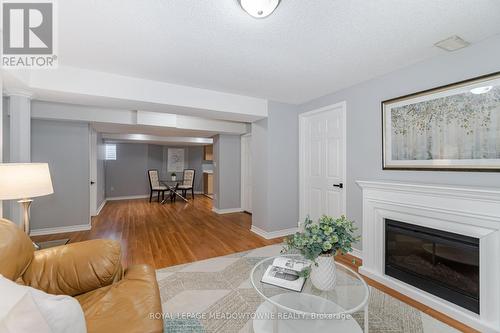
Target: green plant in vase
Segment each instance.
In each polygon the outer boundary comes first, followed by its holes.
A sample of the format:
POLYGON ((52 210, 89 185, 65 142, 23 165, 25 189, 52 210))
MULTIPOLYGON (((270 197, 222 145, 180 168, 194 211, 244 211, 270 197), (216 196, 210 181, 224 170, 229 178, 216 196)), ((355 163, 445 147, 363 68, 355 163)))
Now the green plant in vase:
POLYGON ((325 216, 320 217, 317 223, 307 217, 303 226, 303 231, 295 234, 286 238, 283 252, 297 251, 302 254, 305 258, 313 262, 310 271, 304 271, 303 275, 310 276, 313 284, 317 289, 324 290, 330 290, 335 287, 336 277, 334 258, 338 253, 346 254, 352 250, 352 243, 357 241, 361 238, 353 235, 357 229, 352 221, 343 216, 336 218, 325 216))

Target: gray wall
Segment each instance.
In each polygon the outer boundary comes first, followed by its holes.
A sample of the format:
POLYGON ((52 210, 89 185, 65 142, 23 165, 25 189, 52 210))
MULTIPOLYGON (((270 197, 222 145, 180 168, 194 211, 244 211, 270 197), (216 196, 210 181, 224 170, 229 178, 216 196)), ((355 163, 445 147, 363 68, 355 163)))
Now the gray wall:
POLYGON ((394 171, 383 171, 381 167, 382 163, 381 101, 474 77, 500 71, 500 36, 482 42, 452 53, 445 53, 441 56, 408 67, 329 95, 317 99, 300 106, 301 112, 312 110, 327 105, 347 100, 347 177, 346 181, 347 201, 347 216, 355 221, 361 229, 362 213, 362 193, 355 180, 368 179, 401 180, 411 182, 422 182, 496 187, 500 186, 500 175, 496 173, 462 172, 394 171))
POLYGON ((195 170, 195 174, 194 189, 196 191, 202 192, 203 190, 203 146, 192 146, 187 149, 188 167, 195 170))
MULTIPOLYGON (((196 170, 194 191, 198 192, 202 192, 202 179, 203 147, 192 146, 178 147, 161 146, 159 145, 134 143, 116 143, 117 149, 116 153, 117 157, 116 161, 109 160, 105 161, 106 197, 117 197, 130 196, 149 195, 150 191, 149 182, 147 176, 147 169, 159 169, 160 179, 166 179, 170 177, 170 172, 167 172, 168 154, 168 148, 183 148, 185 151, 185 167, 194 169, 196 170)), ((178 177, 182 177, 182 173, 178 173, 178 177)))
POLYGON ((296 106, 287 104, 270 102, 268 108, 269 112, 268 127, 269 156, 268 161, 268 188, 269 195, 268 199, 269 219, 271 226, 270 230, 279 230, 297 227, 299 213, 298 204, 298 134, 298 119, 296 110, 296 106))
POLYGON ((240 185, 241 181, 241 139, 239 135, 221 135, 214 136, 214 199, 213 206, 217 209, 234 209, 241 208, 241 189, 240 185))
POLYGON ((252 224, 268 232, 292 228, 296 227, 298 222, 298 125, 297 106, 283 103, 269 102, 268 107, 268 118, 252 124, 252 151, 253 185, 252 210, 253 208, 252 224))
POLYGON ((31 209, 31 229, 37 229, 89 224, 90 220, 89 165, 89 128, 87 123, 60 122, 56 121, 32 120, 31 147, 31 162, 47 162, 49 165, 54 191, 52 195, 35 198, 31 209))
POLYGON ((149 194, 149 185, 146 173, 148 169, 148 144, 116 144, 116 160, 105 160, 106 196, 108 198, 113 197, 132 196, 149 194))
POLYGON ((252 156, 251 160, 252 170, 252 224, 261 229, 268 231, 276 230, 273 225, 273 221, 269 219, 268 204, 268 197, 269 193, 268 188, 268 119, 264 119, 259 121, 252 123, 252 133, 251 144, 252 156))

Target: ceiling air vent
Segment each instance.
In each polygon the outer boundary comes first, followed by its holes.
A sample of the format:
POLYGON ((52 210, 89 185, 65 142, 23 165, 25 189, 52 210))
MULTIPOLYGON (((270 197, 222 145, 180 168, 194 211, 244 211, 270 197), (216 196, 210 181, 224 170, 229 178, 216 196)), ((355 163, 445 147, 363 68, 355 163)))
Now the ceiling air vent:
POLYGON ((460 37, 456 35, 440 41, 434 44, 435 46, 440 48, 446 51, 452 52, 462 48, 467 47, 470 43, 460 37))

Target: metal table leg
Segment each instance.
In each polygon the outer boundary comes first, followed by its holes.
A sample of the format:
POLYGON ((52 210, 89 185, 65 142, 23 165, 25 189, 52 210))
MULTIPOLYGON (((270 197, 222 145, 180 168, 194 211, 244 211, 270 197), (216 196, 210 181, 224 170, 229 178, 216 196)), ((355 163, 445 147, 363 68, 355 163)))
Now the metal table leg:
MULTIPOLYGON (((172 193, 177 196, 180 197, 183 201, 188 202, 189 202, 188 199, 187 199, 176 191, 173 187, 168 185, 169 184, 165 184, 172 193)), ((162 200, 161 204, 165 204, 166 203, 168 198, 164 198, 166 199, 162 200)))
POLYGON ((369 333, 369 314, 368 301, 367 303, 364 310, 364 333, 369 333))

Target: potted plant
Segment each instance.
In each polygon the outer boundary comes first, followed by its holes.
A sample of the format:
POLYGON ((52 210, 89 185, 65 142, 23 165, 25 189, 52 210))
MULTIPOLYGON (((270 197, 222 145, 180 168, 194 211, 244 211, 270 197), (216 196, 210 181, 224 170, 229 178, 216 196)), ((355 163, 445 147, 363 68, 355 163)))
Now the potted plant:
POLYGON ((176 181, 176 174, 177 173, 173 172, 171 174, 171 179, 172 181, 176 181))
POLYGON ((306 276, 310 275, 312 284, 318 289, 326 291, 331 290, 335 287, 336 281, 336 270, 334 260, 335 255, 339 253, 345 254, 352 251, 352 243, 357 241, 361 238, 353 235, 356 228, 353 223, 344 216, 337 218, 326 216, 322 216, 315 224, 308 216, 303 226, 303 231, 290 236, 285 239, 285 246, 283 252, 296 251, 300 252, 305 258, 313 262, 309 271, 302 272, 306 276))

